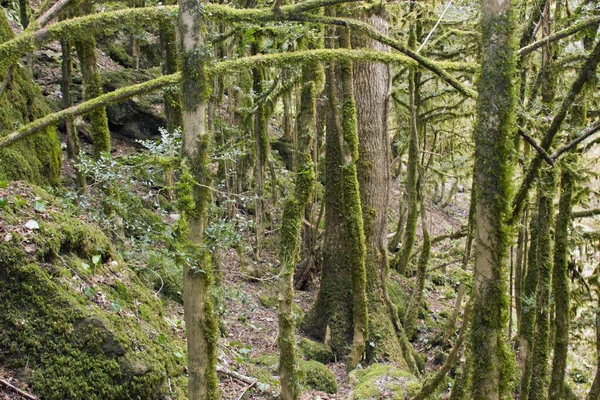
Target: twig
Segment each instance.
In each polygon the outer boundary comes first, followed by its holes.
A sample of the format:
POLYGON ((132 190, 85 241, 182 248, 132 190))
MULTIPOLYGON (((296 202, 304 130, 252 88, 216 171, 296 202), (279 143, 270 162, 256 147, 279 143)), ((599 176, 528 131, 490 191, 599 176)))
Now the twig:
POLYGON ((234 371, 225 368, 221 366, 217 366, 216 370, 217 370, 218 373, 234 378, 240 381, 249 385, 253 384, 252 385, 257 383, 257 380, 253 378, 246 376, 234 371))
POLYGON ((9 388, 13 390, 23 397, 24 397, 31 400, 38 400, 38 398, 18 388, 11 384, 7 381, 3 379, 0 379, 0 383, 9 388))
POLYGON ((240 395, 241 396, 238 396, 237 400, 241 400, 247 391, 254 386, 257 382, 256 379, 255 381, 247 386, 246 387, 240 395))
POLYGON ((537 144, 534 139, 527 135, 521 130, 519 128, 519 133, 523 139, 533 147, 538 153, 550 166, 554 167, 554 162, 552 158, 546 153, 546 151, 537 144))

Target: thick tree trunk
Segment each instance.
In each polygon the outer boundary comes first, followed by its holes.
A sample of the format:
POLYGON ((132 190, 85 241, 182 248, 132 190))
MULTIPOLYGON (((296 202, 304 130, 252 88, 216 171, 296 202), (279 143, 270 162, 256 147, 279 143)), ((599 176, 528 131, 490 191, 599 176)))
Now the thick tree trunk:
POLYGON ((471 395, 477 399, 499 400, 508 393, 509 372, 512 356, 505 343, 509 306, 507 296, 507 268, 508 234, 505 220, 510 202, 511 171, 515 109, 515 97, 513 82, 515 70, 514 25, 511 2, 504 0, 482 0, 482 22, 483 55, 477 103, 478 117, 475 133, 476 228, 477 247, 475 255, 474 298, 470 356, 473 367, 472 372, 471 395))
POLYGON ((210 254, 201 247, 210 199, 210 193, 206 187, 210 184, 210 175, 208 157, 210 142, 210 136, 206 129, 206 106, 210 93, 209 83, 205 72, 206 54, 201 0, 182 0, 180 4, 179 19, 179 27, 183 65, 182 75, 183 143, 182 153, 194 179, 204 186, 195 184, 191 188, 196 208, 187 211, 189 230, 189 239, 195 251, 196 258, 191 265, 184 265, 184 313, 188 350, 188 399, 193 400, 211 400, 219 398, 216 370, 216 359, 218 336, 218 327, 212 301, 212 266, 210 254))
MULTIPOLYGON (((366 246, 365 266, 367 279, 367 288, 369 319, 369 343, 373 344, 367 347, 368 358, 390 359, 406 366, 401 346, 392 319, 392 312, 387 301, 386 283, 388 272, 386 233, 390 178, 388 122, 389 98, 391 80, 389 68, 386 64, 362 62, 355 62, 354 67, 354 90, 356 103, 359 146, 358 178, 360 189, 366 246)), ((361 20, 369 23, 382 33, 387 34, 388 24, 381 10, 374 9, 360 16, 361 20)), ((385 51, 388 47, 372 40, 353 37, 352 43, 353 47, 365 47, 385 51)))

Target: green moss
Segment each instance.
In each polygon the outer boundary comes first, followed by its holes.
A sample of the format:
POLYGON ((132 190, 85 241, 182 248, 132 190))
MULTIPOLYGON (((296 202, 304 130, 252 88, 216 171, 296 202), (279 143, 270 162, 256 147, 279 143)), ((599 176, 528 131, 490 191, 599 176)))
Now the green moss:
POLYGON ((12 183, 0 194, 8 199, 8 205, 0 211, 5 228, 14 233, 12 241, 0 243, 0 363, 9 369, 22 371, 37 395, 48 400, 72 398, 107 399, 151 399, 167 396, 184 399, 184 344, 172 331, 165 321, 161 301, 148 292, 141 281, 125 267, 107 239, 96 227, 84 223, 61 207, 59 203, 42 190, 22 183, 12 183), (16 233, 28 219, 36 219, 40 228, 27 238, 16 233), (33 201, 43 201, 47 211, 42 214, 33 209, 33 201), (91 270, 82 263, 93 265, 92 257, 100 255, 100 260, 91 270), (16 194, 25 201, 18 204, 16 194), (168 377, 171 381, 170 389, 165 383, 168 377))
POLYGON ((258 366, 265 367, 272 373, 276 373, 279 362, 279 359, 277 355, 272 353, 264 353, 252 358, 251 361, 258 366))
POLYGON ((308 360, 313 360, 318 361, 322 363, 329 363, 334 361, 334 356, 330 349, 324 345, 306 338, 303 338, 299 344, 299 348, 301 352, 306 358, 308 360))
POLYGON ((317 361, 312 360, 302 363, 300 370, 302 377, 300 381, 301 385, 307 388, 327 392, 325 393, 335 394, 338 390, 338 386, 336 382, 334 374, 323 364, 317 361))
MULTIPOLYGON (((8 149, 0 149, 0 179, 14 180, 19 179, 41 184, 57 184, 61 167, 61 159, 60 140, 55 128, 49 127, 8 149)), ((28 70, 16 64, 11 71, 9 84, 4 92, 0 96, 0 137, 28 123, 49 113, 50 109, 28 70)), ((0 15, 0 43, 9 39, 13 36, 3 11, 0 15)))
POLYGON ((417 380, 411 373, 390 364, 373 364, 366 369, 362 370, 359 369, 352 371, 349 377, 353 387, 352 392, 349 398, 353 400, 365 400, 378 399, 382 398, 403 400, 407 396, 413 397, 420 389, 420 385, 417 380))

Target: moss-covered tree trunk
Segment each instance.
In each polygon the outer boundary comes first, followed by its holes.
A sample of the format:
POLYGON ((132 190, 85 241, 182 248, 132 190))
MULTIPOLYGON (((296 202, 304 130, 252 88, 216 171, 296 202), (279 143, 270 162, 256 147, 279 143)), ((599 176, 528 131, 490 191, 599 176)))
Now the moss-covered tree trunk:
POLYGON ((561 189, 558 213, 555 226, 554 260, 552 282, 552 286, 555 306, 554 329, 554 345, 551 380, 549 390, 549 398, 558 399, 563 397, 569 338, 569 292, 568 269, 569 243, 569 227, 571 218, 573 189, 573 175, 568 162, 573 160, 565 160, 561 173, 561 189))
MULTIPOLYGON (((159 26, 160 44, 163 58, 162 63, 162 71, 163 75, 169 75, 178 72, 178 46, 176 36, 176 28, 172 22, 168 21, 162 21, 159 26)), ((165 110, 165 114, 167 125, 167 129, 170 133, 182 126, 181 93, 175 88, 167 87, 164 91, 163 97, 165 110)), ((167 0, 163 2, 166 5, 175 4, 175 0, 167 0)))
POLYGON ((547 378, 549 350, 548 346, 550 325, 550 293, 552 270, 552 246, 551 231, 553 219, 553 200, 555 188, 555 180, 554 171, 547 168, 542 171, 539 191, 538 210, 538 236, 537 245, 538 283, 536 296, 535 319, 535 329, 534 344, 532 356, 532 372, 530 389, 528 396, 528 400, 542 400, 547 398, 547 378))
POLYGON ((297 357, 295 347, 295 325, 292 307, 294 294, 293 278, 294 274, 294 268, 299 256, 300 237, 305 208, 311 197, 315 182, 315 177, 311 153, 313 139, 316 133, 316 99, 321 73, 318 63, 303 67, 303 81, 301 97, 301 107, 298 116, 298 126, 299 150, 294 193, 286 200, 282 220, 279 254, 281 265, 279 289, 279 309, 278 318, 279 330, 278 343, 280 355, 279 373, 281 386, 280 399, 285 400, 297 400, 300 395, 300 389, 298 383, 297 357))
POLYGON ((596 335, 595 339, 596 347, 596 364, 597 368, 595 376, 592 385, 588 394, 586 400, 600 400, 600 297, 599 295, 595 316, 595 325, 596 335))
POLYGON ((416 285, 404 318, 404 327, 406 334, 409 339, 413 338, 415 331, 417 318, 423 301, 427 270, 427 266, 429 261, 431 246, 431 237, 430 239, 427 217, 426 206, 423 198, 421 201, 421 225, 423 238, 422 249, 419 258, 417 268, 416 285))
POLYGON ((538 226, 539 220, 536 212, 532 216, 530 224, 529 233, 530 241, 527 253, 527 267, 522 295, 520 300, 522 316, 520 320, 519 331, 519 358, 521 370, 520 387, 520 398, 527 399, 530 386, 532 366, 532 360, 531 353, 533 348, 533 344, 535 325, 535 300, 537 291, 538 279, 538 254, 537 250, 538 238, 538 226))
MULTIPOLYGON (((83 96, 84 100, 89 100, 97 97, 103 94, 102 83, 102 78, 97 66, 96 42, 94 37, 82 35, 75 40, 75 45, 80 64, 81 71, 83 82, 83 96)), ((102 153, 110 151, 111 145, 110 133, 108 123, 105 106, 88 113, 86 117, 89 123, 90 134, 93 141, 93 157, 98 160, 102 153)), ((83 0, 80 6, 80 11, 83 16, 92 13, 92 6, 90 0, 83 0)))
POLYGON ((202 246, 210 197, 207 187, 210 183, 209 157, 210 133, 206 131, 206 105, 211 92, 205 69, 209 52, 206 46, 203 30, 203 5, 201 0, 180 0, 179 21, 180 47, 182 54, 182 83, 183 136, 182 153, 194 179, 198 183, 191 188, 195 207, 187 212, 189 228, 189 237, 195 256, 191 263, 184 264, 184 312, 188 350, 188 399, 193 400, 211 400, 220 398, 217 385, 216 360, 218 333, 216 317, 212 302, 212 268, 210 255, 202 246))
MULTIPOLYGON (((357 166, 363 216, 366 248, 365 265, 367 280, 366 288, 368 300, 369 324, 369 346, 367 346, 367 355, 370 360, 374 358, 394 360, 402 366, 406 365, 401 345, 392 320, 393 316, 387 300, 386 283, 388 272, 386 233, 390 178, 389 154, 390 150, 388 131, 389 97, 391 80, 389 67, 383 64, 366 62, 355 62, 353 77, 357 115, 359 160, 357 166)), ((387 34, 388 24, 384 10, 375 7, 369 11, 361 12, 360 19, 370 24, 380 32, 387 34)), ((387 51, 387 46, 373 40, 352 36, 352 47, 365 47, 383 51, 387 51)))
MULTIPOLYGON (((359 158, 358 147, 358 135, 356 103, 354 99, 353 72, 352 61, 346 60, 341 63, 342 99, 342 130, 343 142, 340 146, 342 150, 342 201, 346 231, 346 246, 348 250, 349 269, 352 277, 353 323, 354 329, 352 346, 348 363, 350 368, 355 368, 363 355, 368 334, 368 317, 366 287, 365 254, 366 253, 364 228, 359 185, 357 174, 357 163, 359 158)), ((349 32, 341 31, 341 47, 350 47, 349 32)))
POLYGON ((509 306, 507 298, 508 284, 507 270, 508 234, 505 219, 509 210, 511 187, 511 173, 515 110, 515 97, 513 85, 515 70, 515 54, 513 13, 510 1, 482 0, 482 57, 477 103, 477 122, 475 130, 476 232, 476 243, 474 281, 474 298, 470 356, 472 365, 471 396, 478 399, 499 400, 508 393, 512 355, 505 343, 509 306))

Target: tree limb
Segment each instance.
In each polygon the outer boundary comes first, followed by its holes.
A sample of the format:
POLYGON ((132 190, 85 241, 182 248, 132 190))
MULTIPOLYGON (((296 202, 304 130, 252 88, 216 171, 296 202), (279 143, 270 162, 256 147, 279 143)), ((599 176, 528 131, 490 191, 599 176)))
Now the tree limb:
MULTIPOLYGON (((540 147, 546 151, 548 151, 565 118, 570 107, 585 85, 590 79, 594 75, 600 61, 600 39, 596 44, 593 50, 587 59, 583 67, 573 83, 567 95, 564 99, 558 111, 554 117, 549 128, 543 138, 540 147)), ((512 205, 513 211, 508 223, 513 226, 519 219, 525 203, 527 196, 536 176, 542 160, 541 156, 538 153, 531 162, 519 190, 515 196, 512 205)))
POLYGON ((579 211, 575 211, 571 213, 571 217, 572 219, 581 218, 591 217, 593 216, 600 215, 600 208, 595 208, 597 209, 592 209, 579 211))
POLYGON ((570 27, 556 32, 547 37, 533 43, 522 48, 518 52, 518 56, 522 57, 542 47, 548 43, 567 37, 576 33, 586 28, 600 23, 600 16, 598 16, 581 22, 571 26, 570 27))
POLYGON ((587 131, 577 138, 573 140, 564 146, 555 151, 550 157, 552 160, 556 160, 559 156, 566 152, 570 150, 589 137, 600 130, 600 122, 597 123, 587 130, 587 131))
POLYGON ((531 145, 546 162, 552 167, 554 166, 554 162, 552 158, 546 153, 546 151, 537 144, 534 139, 527 135, 521 130, 519 128, 519 133, 524 140, 531 145))

